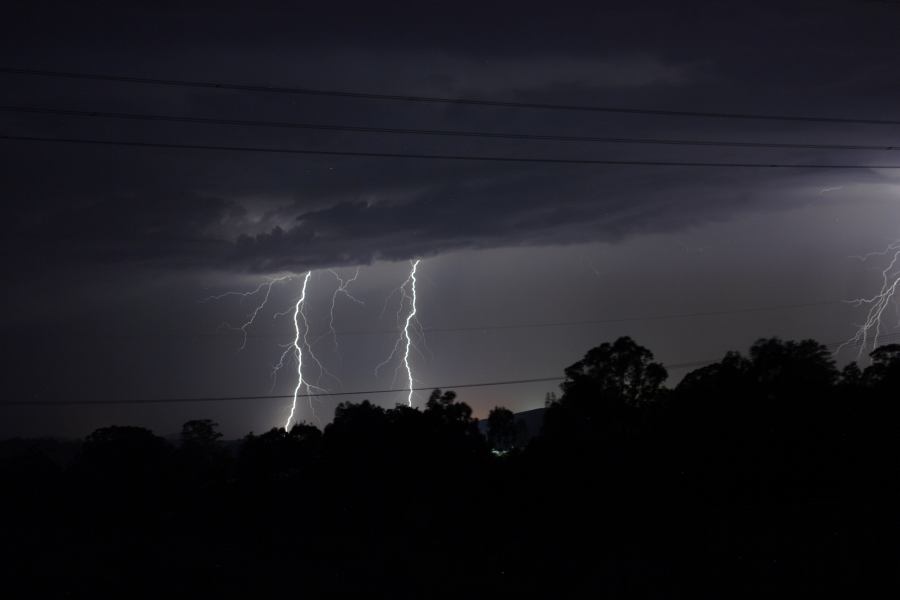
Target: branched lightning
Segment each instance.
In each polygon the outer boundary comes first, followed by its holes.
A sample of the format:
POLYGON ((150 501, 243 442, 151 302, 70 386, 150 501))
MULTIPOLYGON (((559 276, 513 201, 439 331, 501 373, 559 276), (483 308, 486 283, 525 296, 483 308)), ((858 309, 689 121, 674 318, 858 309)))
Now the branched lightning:
MULTIPOLYGON (((277 363, 273 365, 271 373, 273 391, 277 381, 277 375, 292 357, 297 362, 297 376, 290 413, 285 425, 286 430, 293 420, 296 412, 298 396, 305 390, 308 395, 315 391, 328 391, 318 385, 323 376, 328 376, 339 382, 338 378, 329 371, 319 359, 313 349, 315 342, 309 343, 310 326, 305 313, 308 284, 313 272, 309 271, 302 275, 302 284, 299 298, 286 310, 274 313, 273 319, 293 314, 294 336, 292 342, 282 345, 283 350, 277 363), (304 376, 303 368, 312 362, 317 368, 318 372, 315 382, 304 376)), ((200 302, 208 302, 234 296, 244 299, 262 294, 262 298, 239 327, 224 323, 225 327, 241 332, 242 338, 240 349, 245 349, 249 328, 256 323, 260 314, 268 304, 273 286, 279 282, 301 278, 301 276, 291 274, 268 279, 249 292, 231 291, 205 298, 200 302)), ((345 281, 338 276, 339 288, 333 299, 333 304, 338 293, 344 293, 355 301, 361 302, 350 295, 346 288, 358 276, 358 272, 352 279, 345 281)), ((311 396, 309 402, 313 419, 318 420, 311 396)), ((334 309, 332 306, 332 318, 330 325, 333 329, 334 309)))
POLYGON ((854 336, 839 346, 835 352, 838 352, 848 345, 859 345, 859 350, 857 356, 861 358, 869 346, 873 349, 877 348, 882 329, 882 320, 886 309, 891 304, 900 285, 900 244, 900 239, 888 246, 885 250, 855 257, 862 261, 875 257, 884 257, 891 256, 889 263, 882 271, 882 284, 879 293, 867 298, 863 297, 848 301, 852 306, 865 306, 869 308, 864 322, 858 328, 854 336))
POLYGON ((236 326, 226 323, 222 323, 224 327, 241 332, 242 336, 242 341, 240 347, 240 351, 245 348, 247 341, 247 331, 249 327, 253 325, 258 315, 268 302, 274 284, 287 280, 293 279, 294 275, 285 275, 280 277, 269 279, 262 283, 253 290, 248 292, 239 292, 231 291, 221 294, 207 297, 199 302, 203 303, 218 300, 231 296, 236 296, 240 297, 242 301, 247 298, 255 296, 265 289, 265 291, 262 301, 250 312, 245 321, 240 326, 236 326))
POLYGON ((351 283, 357 280, 360 270, 358 267, 351 278, 345 280, 333 269, 328 271, 338 280, 338 286, 332 294, 330 309, 329 332, 333 340, 335 351, 339 352, 337 333, 334 326, 336 302, 339 295, 343 295, 360 306, 364 306, 365 303, 351 294, 348 289, 351 283))
POLYGON ((417 301, 416 278, 417 270, 420 260, 411 261, 410 274, 403 284, 389 296, 399 292, 401 300, 397 315, 398 327, 402 319, 401 335, 397 339, 388 357, 381 363, 375 367, 376 377, 381 368, 390 363, 400 351, 401 346, 405 346, 402 352, 402 358, 395 371, 395 379, 400 369, 405 367, 408 384, 407 405, 411 407, 413 394, 414 382, 410 360, 411 350, 415 347, 412 339, 411 328, 418 324, 417 317, 417 301), (410 306, 405 321, 400 316, 403 308, 406 303, 410 306))
MULTIPOLYGON (((273 389, 275 385, 278 372, 283 368, 286 360, 292 353, 297 364, 297 382, 295 386, 290 414, 284 428, 288 429, 296 411, 296 405, 300 392, 305 389, 307 396, 314 391, 327 392, 325 388, 318 385, 322 377, 327 375, 340 384, 340 380, 326 368, 317 356, 313 348, 315 341, 310 343, 309 339, 310 327, 305 312, 308 282, 311 276, 311 270, 304 275, 300 296, 292 308, 273 315, 274 319, 293 312, 293 319, 295 335, 293 341, 285 346, 278 362, 272 369, 273 389), (303 361, 304 355, 317 367, 317 375, 315 384, 303 376, 303 361)), ((314 420, 318 421, 312 396, 308 396, 309 407, 314 420)))
MULTIPOLYGON (((329 272, 337 281, 337 287, 332 291, 327 332, 313 339, 307 315, 308 293, 312 270, 302 275, 292 274, 269 278, 250 291, 245 292, 231 291, 205 298, 202 303, 234 296, 243 300, 251 298, 258 301, 240 325, 222 324, 230 329, 242 332, 241 351, 246 347, 249 331, 269 304, 273 286, 277 283, 296 279, 301 281, 299 297, 285 310, 273 313, 273 320, 291 315, 293 322, 293 340, 282 345, 278 360, 271 368, 272 390, 276 386, 279 373, 294 359, 296 363, 296 381, 294 385, 290 410, 284 425, 286 431, 296 422, 298 399, 306 395, 309 399, 309 407, 313 419, 318 421, 312 396, 316 392, 328 392, 319 385, 325 376, 341 384, 340 380, 327 369, 314 350, 320 340, 329 336, 333 339, 335 353, 340 356, 337 332, 335 326, 338 297, 343 295, 358 305, 366 304, 350 292, 350 285, 359 278, 360 271, 358 267, 351 277, 346 277, 331 268, 329 272), (314 365, 313 374, 309 372, 310 365, 314 365)), ((403 368, 406 373, 407 405, 411 406, 415 383, 412 368, 412 350, 419 350, 413 338, 425 345, 423 332, 417 318, 417 271, 420 260, 410 261, 410 271, 406 281, 390 295, 384 307, 395 293, 400 295, 400 301, 396 316, 397 327, 400 333, 388 358, 375 369, 376 377, 380 368, 396 359, 398 363, 393 371, 395 382, 403 368)))

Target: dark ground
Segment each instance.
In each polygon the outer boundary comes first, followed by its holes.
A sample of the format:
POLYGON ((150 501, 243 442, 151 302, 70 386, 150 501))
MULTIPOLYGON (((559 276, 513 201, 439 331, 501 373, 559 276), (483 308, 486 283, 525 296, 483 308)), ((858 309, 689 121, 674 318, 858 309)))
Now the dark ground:
POLYGON ((222 445, 211 421, 188 422, 177 447, 140 428, 108 427, 78 442, 11 440, 0 445, 4 558, 0 576, 11 597, 299 597, 341 593, 398 598, 495 596, 709 598, 865 594, 866 588, 896 583, 898 568, 898 391, 900 387, 900 345, 880 348, 865 371, 850 367, 838 373, 826 349, 815 342, 759 341, 747 357, 734 354, 688 375, 674 390, 663 389, 664 371, 646 350, 626 338, 595 348, 568 370, 561 396, 546 409, 543 429, 530 439, 503 410, 493 415, 485 438, 467 408, 450 393, 435 392, 425 410, 343 404, 324 433, 308 425, 247 437, 238 444, 222 445))

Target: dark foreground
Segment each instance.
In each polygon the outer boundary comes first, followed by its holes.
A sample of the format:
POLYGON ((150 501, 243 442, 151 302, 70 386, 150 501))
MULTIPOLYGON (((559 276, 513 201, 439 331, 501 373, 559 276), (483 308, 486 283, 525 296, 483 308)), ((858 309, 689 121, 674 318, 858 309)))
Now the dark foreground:
POLYGON ((227 598, 302 597, 339 593, 398 598, 496 596, 714 598, 865 594, 865 588, 897 583, 900 509, 900 346, 882 347, 869 368, 836 370, 825 348, 813 342, 759 341, 747 356, 732 355, 688 375, 674 391, 660 387, 666 374, 647 351, 626 338, 595 348, 568 370, 561 397, 548 405, 542 433, 525 446, 525 434, 505 410, 493 413, 488 438, 481 436, 468 408, 450 393, 435 392, 425 410, 379 408, 368 403, 341 406, 333 423, 322 432, 308 425, 275 431, 223 445, 210 421, 188 422, 177 448, 141 428, 112 427, 98 430, 80 443, 11 440, 0 445, 3 526, 0 595, 7 597, 227 598))

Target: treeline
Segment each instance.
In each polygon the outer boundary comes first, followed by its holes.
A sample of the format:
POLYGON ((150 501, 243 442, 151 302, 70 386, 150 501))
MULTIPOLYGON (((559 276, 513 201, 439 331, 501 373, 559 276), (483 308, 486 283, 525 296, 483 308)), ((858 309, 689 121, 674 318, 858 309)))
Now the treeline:
POLYGON ((434 390, 424 409, 378 407, 370 403, 341 404, 324 432, 306 423, 224 444, 212 420, 186 422, 177 446, 140 427, 110 427, 97 430, 68 452, 60 443, 11 441, 0 444, 4 557, 2 582, 28 590, 28 597, 272 597, 346 593, 399 597, 486 597, 490 596, 715 598, 853 592, 897 576, 898 549, 900 344, 878 348, 864 370, 853 364, 839 371, 826 347, 814 341, 759 340, 746 356, 735 353, 687 375, 673 390, 663 386, 667 373, 650 352, 627 337, 594 348, 568 369, 559 397, 548 398, 543 429, 529 441, 510 411, 494 409, 483 437, 469 407, 449 391, 434 390))

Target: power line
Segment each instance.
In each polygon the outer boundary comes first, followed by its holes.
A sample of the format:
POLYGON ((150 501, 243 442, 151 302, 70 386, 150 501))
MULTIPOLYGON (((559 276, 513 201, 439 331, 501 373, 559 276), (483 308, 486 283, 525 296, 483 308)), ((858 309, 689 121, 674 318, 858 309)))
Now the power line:
MULTIPOLYGON (((203 403, 282 399, 293 398, 294 394, 268 395, 186 397, 137 399, 95 400, 8 400, 0 401, 0 406, 43 406, 92 405, 96 406, 111 405, 142 405, 188 403, 203 403)), ((427 391, 435 389, 446 389, 450 390, 485 387, 494 387, 566 380, 566 376, 550 376, 546 377, 448 385, 414 387, 411 391, 427 391)), ((335 397, 400 393, 408 392, 410 388, 392 388, 358 391, 325 392, 298 394, 297 397, 309 398, 318 397, 335 397)), ((664 364, 667 371, 706 366, 720 361, 722 359, 706 359, 686 362, 664 364)), ((881 336, 880 340, 891 340, 900 337, 900 332, 881 336)), ((844 342, 833 342, 822 346, 833 349, 845 344, 844 342)), ((863 344, 859 342, 846 343, 847 347, 857 347, 863 344)))
POLYGON ((764 168, 787 169, 834 169, 843 170, 900 169, 900 165, 828 164, 806 163, 707 162, 701 161, 666 161, 595 159, 581 159, 435 154, 351 151, 338 151, 222 145, 190 144, 80 138, 0 135, 0 140, 45 143, 76 144, 107 146, 237 152, 319 156, 437 160, 454 161, 561 164, 591 166, 636 166, 714 168, 764 168))
POLYGON ((841 124, 900 125, 900 120, 851 117, 835 117, 748 113, 636 108, 608 106, 526 102, 487 99, 344 91, 312 88, 157 78, 5 67, 0 67, 0 73, 7 74, 45 77, 196 88, 285 94, 433 104, 449 104, 488 107, 606 113, 676 117, 803 122, 841 124))
MULTIPOLYGON (((38 406, 93 405, 190 403, 279 399, 294 398, 293 394, 276 395, 230 396, 219 396, 176 398, 130 399, 104 400, 76 400, 72 401, 60 400, 24 400, 0 401, 0 406, 38 406)), ((413 391, 429 391, 435 389, 458 389, 484 387, 492 387, 564 380, 564 376, 547 377, 449 385, 413 387, 413 391)), ((392 388, 357 391, 333 392, 324 392, 301 394, 296 395, 303 398, 369 395, 409 392, 409 388, 392 388)))
POLYGON ((94 118, 102 118, 156 122, 164 122, 283 129, 431 136, 530 141, 547 141, 616 144, 655 145, 773 149, 854 150, 879 151, 900 151, 900 146, 890 145, 799 143, 700 140, 690 139, 635 138, 600 136, 583 136, 461 130, 426 129, 390 127, 377 127, 331 124, 213 118, 141 113, 128 113, 104 111, 89 111, 53 108, 20 106, 0 106, 0 112, 94 118))

